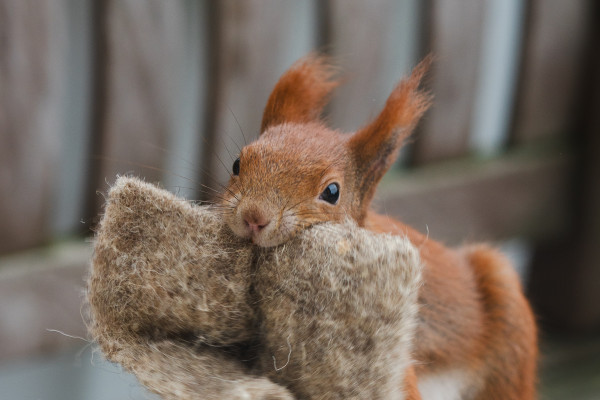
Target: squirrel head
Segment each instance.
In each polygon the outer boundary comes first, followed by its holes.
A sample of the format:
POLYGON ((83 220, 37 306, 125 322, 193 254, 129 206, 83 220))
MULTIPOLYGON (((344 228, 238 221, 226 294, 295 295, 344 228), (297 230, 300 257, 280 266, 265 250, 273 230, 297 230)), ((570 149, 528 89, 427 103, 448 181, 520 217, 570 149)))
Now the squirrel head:
POLYGON ((333 79, 335 71, 324 57, 311 55, 295 63, 279 80, 269 98, 264 112, 260 136, 256 141, 244 147, 232 167, 232 174, 221 204, 225 210, 225 221, 236 235, 250 239, 257 245, 263 247, 276 246, 289 240, 299 231, 319 222, 354 219, 359 225, 363 224, 377 184, 395 160, 402 145, 430 104, 430 96, 419 89, 420 83, 431 62, 430 56, 421 62, 407 79, 402 80, 391 93, 382 111, 375 119, 355 133, 345 134, 327 127, 318 119, 332 91, 339 83, 333 79))

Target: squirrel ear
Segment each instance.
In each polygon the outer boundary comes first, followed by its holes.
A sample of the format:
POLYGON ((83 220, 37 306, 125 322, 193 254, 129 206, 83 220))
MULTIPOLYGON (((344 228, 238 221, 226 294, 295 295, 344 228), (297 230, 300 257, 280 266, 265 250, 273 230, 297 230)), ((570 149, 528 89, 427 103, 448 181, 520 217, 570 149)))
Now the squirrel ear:
POLYGON ((372 122, 358 131, 350 138, 348 143, 351 153, 357 164, 358 193, 364 196, 361 203, 367 206, 374 194, 376 185, 395 160, 404 141, 412 132, 418 121, 431 104, 432 96, 427 92, 420 90, 420 83, 432 63, 433 58, 430 54, 414 68, 410 76, 402 80, 395 88, 387 100, 383 110, 372 122))
POLYGON ((286 122, 308 122, 317 120, 328 101, 330 93, 340 83, 332 79, 336 71, 334 67, 330 64, 325 56, 311 54, 298 61, 282 75, 268 99, 264 112, 261 127, 261 134, 269 127, 286 122))

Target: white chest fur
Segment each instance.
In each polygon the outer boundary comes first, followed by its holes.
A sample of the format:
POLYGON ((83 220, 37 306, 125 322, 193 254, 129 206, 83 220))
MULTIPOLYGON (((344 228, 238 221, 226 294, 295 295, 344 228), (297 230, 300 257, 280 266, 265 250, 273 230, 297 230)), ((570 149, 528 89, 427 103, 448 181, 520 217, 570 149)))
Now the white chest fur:
POLYGON ((418 387, 423 400, 468 400, 473 392, 473 384, 471 376, 466 370, 460 369, 453 369, 419 377, 418 387))

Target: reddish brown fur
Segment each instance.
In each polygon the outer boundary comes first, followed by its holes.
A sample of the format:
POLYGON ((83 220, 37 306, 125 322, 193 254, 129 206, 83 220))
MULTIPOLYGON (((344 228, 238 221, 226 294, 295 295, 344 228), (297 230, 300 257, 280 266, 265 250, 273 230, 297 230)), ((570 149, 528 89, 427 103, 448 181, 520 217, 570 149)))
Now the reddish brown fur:
POLYGON ((405 394, 405 400, 421 400, 421 396, 418 389, 418 381, 413 367, 409 367, 406 372, 406 374, 403 385, 401 389, 405 394))
POLYGON ((365 217, 376 188, 376 184, 383 176, 397 157, 404 140, 410 135, 415 125, 430 105, 431 97, 426 93, 419 90, 419 85, 432 60, 429 56, 417 66, 409 78, 400 82, 389 97, 383 110, 375 120, 360 130, 350 138, 348 145, 352 154, 356 159, 356 165, 360 167, 356 169, 358 185, 356 190, 361 196, 361 208, 356 221, 362 222, 365 217))
POLYGON ((396 220, 368 211, 377 184, 395 159, 400 148, 430 104, 430 95, 419 90, 419 84, 431 61, 427 59, 416 67, 412 75, 395 88, 382 111, 376 119, 353 135, 345 135, 327 128, 317 120, 330 92, 336 84, 330 80, 332 70, 322 59, 311 56, 298 63, 281 78, 268 102, 263 119, 264 132, 259 140, 241 150, 241 174, 232 178, 224 205, 230 208, 228 223, 239 236, 251 238, 257 245, 270 246, 285 242, 301 229, 320 221, 340 221, 348 215, 371 231, 405 235, 419 248, 424 265, 424 285, 420 294, 420 321, 414 345, 415 368, 407 372, 404 389, 410 399, 420 399, 416 382, 421 378, 451 369, 470 371, 469 396, 478 399, 533 399, 535 395, 535 378, 537 351, 536 330, 531 311, 522 293, 518 278, 507 261, 495 251, 485 246, 457 249, 449 249, 396 220), (270 234, 252 234, 245 231, 240 216, 245 207, 254 207, 273 221, 275 228, 270 234), (337 205, 326 204, 317 197, 330 182, 339 182, 341 195, 337 205), (296 219, 291 224, 281 217, 289 215, 296 219))
POLYGON ((331 91, 338 85, 337 81, 332 80, 335 70, 324 58, 311 55, 296 63, 286 74, 281 77, 270 96, 265 108, 261 125, 261 132, 265 132, 268 127, 286 123, 300 123, 313 121, 318 118, 323 108, 327 103, 331 91))

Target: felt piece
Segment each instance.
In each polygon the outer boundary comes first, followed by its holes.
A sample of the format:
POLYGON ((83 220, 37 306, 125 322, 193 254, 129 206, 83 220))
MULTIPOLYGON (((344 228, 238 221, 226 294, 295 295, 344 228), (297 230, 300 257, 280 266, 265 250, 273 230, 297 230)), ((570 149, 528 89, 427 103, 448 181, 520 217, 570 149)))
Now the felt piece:
POLYGON ((196 206, 154 186, 134 178, 121 177, 109 191, 105 211, 98 228, 87 293, 88 329, 107 359, 119 363, 137 376, 141 383, 166 399, 370 399, 399 398, 405 368, 411 362, 410 351, 416 323, 417 297, 421 279, 421 265, 417 250, 403 237, 375 234, 358 227, 352 222, 320 224, 307 229, 285 244, 272 248, 259 248, 234 236, 223 222, 219 207, 196 206))

